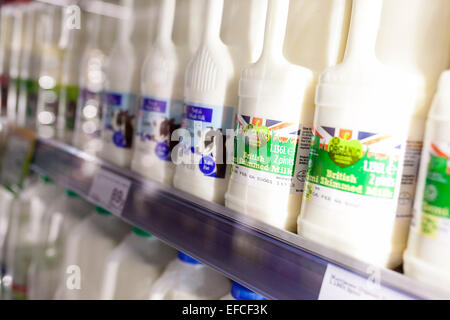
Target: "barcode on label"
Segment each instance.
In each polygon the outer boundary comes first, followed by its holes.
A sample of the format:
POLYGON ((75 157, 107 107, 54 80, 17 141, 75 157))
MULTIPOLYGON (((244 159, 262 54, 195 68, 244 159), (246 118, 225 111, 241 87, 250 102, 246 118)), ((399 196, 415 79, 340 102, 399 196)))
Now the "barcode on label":
POLYGON ((358 275, 331 264, 328 264, 323 280, 319 296, 319 300, 411 300, 411 297, 386 287, 380 284, 379 273, 376 272, 377 268, 373 268, 369 271, 370 275, 367 279, 358 275))
POLYGON ((117 215, 121 215, 126 202, 131 182, 127 179, 109 171, 101 169, 95 175, 89 194, 89 196, 103 208, 117 215))

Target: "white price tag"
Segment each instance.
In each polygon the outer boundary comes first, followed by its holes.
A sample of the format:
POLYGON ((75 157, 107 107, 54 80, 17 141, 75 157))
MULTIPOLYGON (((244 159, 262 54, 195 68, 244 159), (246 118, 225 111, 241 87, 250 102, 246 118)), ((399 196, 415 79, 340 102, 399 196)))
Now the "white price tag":
POLYGON ((376 268, 368 271, 370 275, 367 279, 343 269, 331 264, 328 264, 322 284, 319 296, 319 300, 412 300, 412 297, 406 295, 385 287, 380 284, 379 275, 376 268))
POLYGON ((125 178, 106 170, 100 169, 95 175, 89 194, 89 196, 103 208, 117 215, 121 215, 126 201, 131 183, 128 179, 125 178))

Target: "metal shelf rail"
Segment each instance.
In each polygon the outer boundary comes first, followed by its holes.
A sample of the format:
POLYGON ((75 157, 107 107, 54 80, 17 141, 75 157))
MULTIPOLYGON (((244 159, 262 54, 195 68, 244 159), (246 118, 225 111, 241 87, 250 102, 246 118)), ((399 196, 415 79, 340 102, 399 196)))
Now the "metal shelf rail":
POLYGON ((171 187, 146 179, 130 171, 118 167, 57 141, 38 139, 32 167, 34 171, 48 175, 63 187, 73 190, 92 203, 105 206, 105 197, 115 198, 116 203, 109 203, 106 207, 126 221, 151 233, 175 248, 186 253, 255 291, 270 299, 307 299, 330 298, 377 298, 381 299, 426 298, 438 299, 447 297, 444 293, 408 278, 400 273, 385 269, 379 269, 306 240, 299 236, 270 226, 216 204, 207 202, 171 187), (119 194, 110 191, 115 185, 119 189, 119 194))

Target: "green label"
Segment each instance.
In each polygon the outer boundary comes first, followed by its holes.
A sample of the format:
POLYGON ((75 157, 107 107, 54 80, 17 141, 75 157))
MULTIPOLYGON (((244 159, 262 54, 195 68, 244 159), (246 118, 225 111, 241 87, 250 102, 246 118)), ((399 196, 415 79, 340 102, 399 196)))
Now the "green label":
POLYGON ((34 118, 36 115, 36 109, 38 97, 39 85, 37 81, 32 79, 24 79, 20 81, 20 86, 21 94, 25 96, 26 102, 26 116, 29 118, 34 118))
POLYGON ((423 212, 429 215, 446 218, 450 218, 450 161, 446 158, 438 156, 431 156, 426 179, 426 183, 423 202, 423 212))
POLYGON ((396 144, 392 137, 366 132, 326 127, 320 127, 318 132, 317 129, 312 140, 307 176, 306 199, 311 201, 313 190, 310 184, 314 184, 349 193, 376 198, 389 199, 394 199, 396 189, 398 185, 397 180, 401 150, 401 146, 396 144))
POLYGON ((61 95, 60 95, 63 105, 65 109, 65 126, 66 130, 73 131, 75 128, 75 121, 77 104, 79 92, 79 86, 66 85, 61 87, 61 95))
POLYGON ((233 161, 235 165, 275 175, 290 177, 294 176, 295 162, 299 139, 299 125, 292 123, 245 116, 238 116, 236 127, 237 134, 235 138, 234 157, 233 161))

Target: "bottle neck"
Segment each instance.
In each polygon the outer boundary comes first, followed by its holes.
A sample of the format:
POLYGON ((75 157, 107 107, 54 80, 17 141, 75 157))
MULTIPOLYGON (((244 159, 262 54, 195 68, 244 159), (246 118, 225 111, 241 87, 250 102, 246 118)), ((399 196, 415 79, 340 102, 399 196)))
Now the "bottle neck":
POLYGON ((215 41, 220 39, 220 34, 222 22, 223 8, 224 4, 224 0, 207 0, 207 8, 206 13, 207 17, 206 24, 204 27, 203 42, 206 43, 215 41))
POLYGON ((351 21, 349 34, 344 61, 366 61, 372 59, 376 59, 375 50, 380 24, 383 1, 381 0, 354 0, 353 4, 351 21))
POLYGON ((283 46, 286 32, 288 15, 289 9, 289 0, 269 0, 268 5, 268 10, 265 29, 264 47, 263 48, 262 59, 278 59, 283 58, 283 46))
POLYGON ((170 43, 172 40, 173 27, 174 23, 175 9, 175 0, 162 0, 160 7, 158 20, 157 31, 156 41, 162 43, 170 43))
POLYGON ((122 0, 122 4, 124 12, 124 13, 122 17, 119 21, 118 40, 120 43, 127 43, 131 42, 131 39, 134 27, 134 14, 133 10, 134 0, 122 0))

